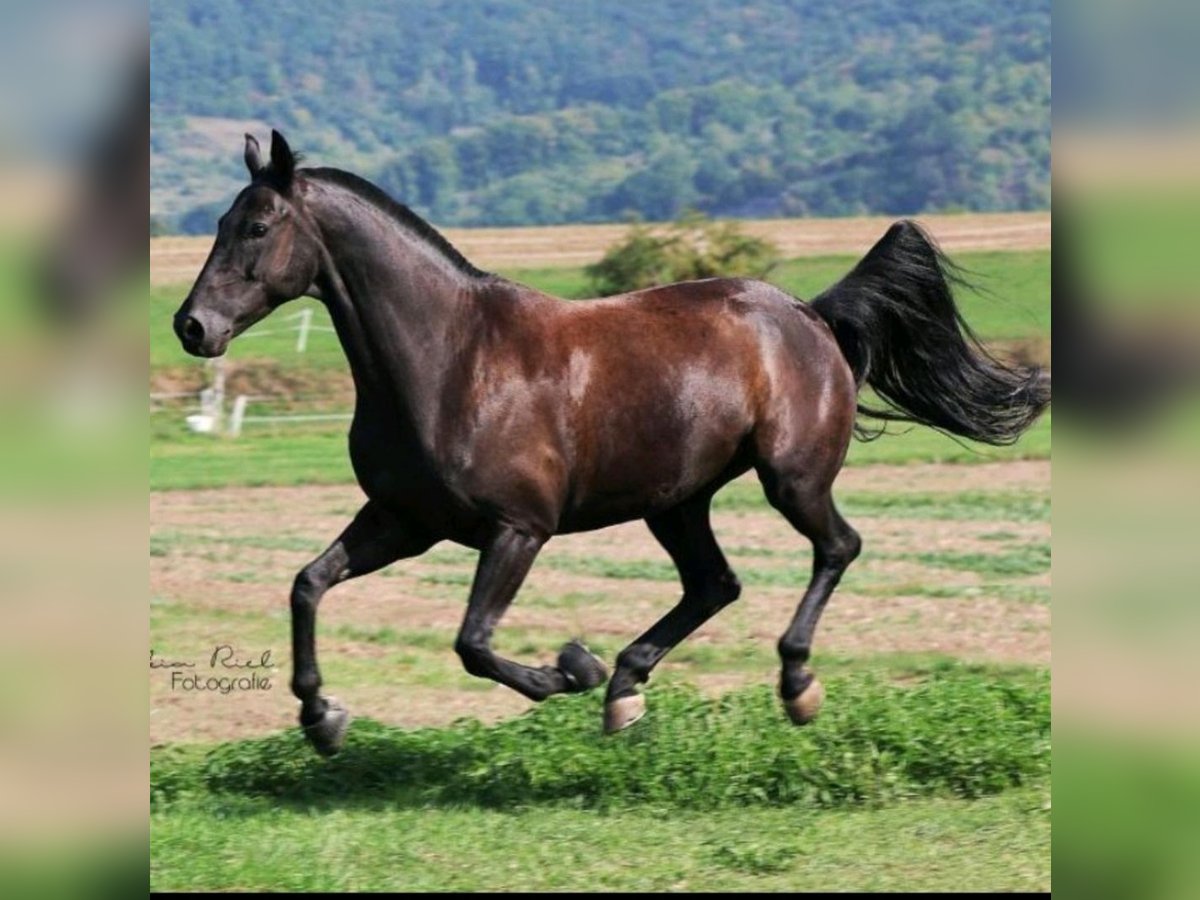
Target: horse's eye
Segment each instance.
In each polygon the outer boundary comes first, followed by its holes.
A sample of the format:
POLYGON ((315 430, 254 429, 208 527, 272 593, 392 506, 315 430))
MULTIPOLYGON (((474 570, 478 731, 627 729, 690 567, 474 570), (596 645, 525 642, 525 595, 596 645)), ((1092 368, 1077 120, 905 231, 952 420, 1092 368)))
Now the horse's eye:
POLYGON ((265 235, 268 230, 268 226, 263 223, 253 223, 248 229, 249 236, 257 238, 265 235))

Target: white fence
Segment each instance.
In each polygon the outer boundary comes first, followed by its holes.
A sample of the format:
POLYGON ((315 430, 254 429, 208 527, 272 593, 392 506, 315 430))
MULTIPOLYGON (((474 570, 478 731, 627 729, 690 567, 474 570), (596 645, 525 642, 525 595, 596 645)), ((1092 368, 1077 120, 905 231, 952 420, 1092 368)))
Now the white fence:
MULTIPOLYGON (((239 437, 248 425, 352 420, 351 412, 333 411, 329 407, 346 406, 340 398, 323 396, 304 398, 239 393, 230 406, 226 404, 225 359, 209 359, 205 365, 207 386, 199 391, 164 391, 150 393, 150 414, 182 415, 189 429, 194 432, 239 437), (286 409, 270 413, 271 404, 286 404, 286 409), (307 401, 313 411, 305 413, 303 406, 307 401)), ((271 336, 295 333, 294 352, 301 354, 318 350, 323 353, 337 345, 323 340, 310 349, 310 337, 314 332, 337 333, 323 318, 315 319, 316 309, 305 308, 286 315, 276 315, 270 324, 276 327, 254 327, 240 336, 239 341, 271 336)))
POLYGON ((297 321, 297 325, 278 328, 255 328, 241 335, 240 339, 262 337, 292 331, 297 331, 297 338, 295 348, 296 352, 303 353, 307 350, 309 334, 314 331, 336 333, 332 327, 313 324, 314 309, 306 308, 291 314, 279 317, 281 321, 297 321))
MULTIPOLYGON (((330 421, 350 421, 354 416, 349 412, 329 412, 299 413, 290 411, 276 414, 249 413, 250 404, 255 404, 260 407, 285 400, 282 396, 241 394, 235 395, 227 417, 225 406, 225 384, 224 363, 220 358, 208 361, 210 385, 199 391, 150 392, 150 414, 184 414, 184 420, 190 430, 197 433, 222 434, 232 437, 240 437, 246 425, 330 421)), ((300 318, 297 350, 302 353, 307 341, 308 330, 333 330, 311 325, 311 311, 305 309, 291 318, 300 318)), ((298 399, 288 397, 287 404, 294 408, 298 399)), ((319 405, 329 398, 317 398, 319 405)))
POLYGON ((246 415, 246 408, 251 401, 268 401, 276 399, 268 395, 238 395, 234 400, 226 432, 230 437, 237 437, 241 435, 244 425, 248 423, 277 423, 350 420, 354 417, 349 413, 325 413, 269 415, 246 415))

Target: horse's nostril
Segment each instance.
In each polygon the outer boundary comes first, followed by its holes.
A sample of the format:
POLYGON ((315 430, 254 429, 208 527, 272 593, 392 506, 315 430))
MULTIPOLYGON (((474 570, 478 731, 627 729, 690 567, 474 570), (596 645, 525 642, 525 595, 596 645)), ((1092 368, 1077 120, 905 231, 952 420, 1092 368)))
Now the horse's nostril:
POLYGON ((204 329, 200 322, 192 316, 188 316, 184 322, 182 332, 185 339, 192 342, 198 342, 202 340, 204 336, 204 329))

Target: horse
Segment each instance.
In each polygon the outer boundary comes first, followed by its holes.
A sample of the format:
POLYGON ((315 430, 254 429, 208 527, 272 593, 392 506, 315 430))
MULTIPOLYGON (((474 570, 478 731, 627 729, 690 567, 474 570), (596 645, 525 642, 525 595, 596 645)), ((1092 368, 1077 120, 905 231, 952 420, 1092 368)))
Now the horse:
POLYGON ((779 694, 788 717, 800 726, 813 720, 825 694, 809 664, 817 620, 863 542, 836 509, 831 490, 861 418, 915 422, 992 445, 1014 442, 1050 403, 1050 379, 1040 368, 1004 363, 986 351, 961 316, 951 293, 958 272, 918 224, 897 221, 842 280, 806 304, 762 280, 711 277, 585 301, 565 301, 475 267, 427 222, 367 180, 334 168, 300 168, 285 138, 274 130, 266 162, 256 138, 247 134, 243 153, 250 179, 221 218, 212 251, 172 323, 185 351, 199 357, 219 357, 235 337, 288 301, 306 295, 324 302, 348 361, 357 393, 348 453, 367 502, 329 548, 298 572, 291 589, 292 691, 300 703, 299 723, 316 752, 332 756, 344 742, 350 714, 335 698, 322 696, 315 642, 317 604, 332 586, 422 553, 444 539, 480 551, 455 649, 467 673, 503 684, 534 700, 591 690, 607 682, 602 731, 616 733, 643 717, 646 702, 639 688, 669 651, 742 593, 740 585, 709 524, 711 498, 728 482, 754 468, 768 501, 813 547, 811 579, 777 648, 781 663, 779 694), (563 646, 554 665, 528 666, 495 654, 490 639, 543 546, 553 535, 593 530, 641 518, 677 567, 683 595, 675 606, 617 655, 611 679, 605 664, 575 639, 563 646), (871 407, 857 401, 865 385, 886 405, 871 407))

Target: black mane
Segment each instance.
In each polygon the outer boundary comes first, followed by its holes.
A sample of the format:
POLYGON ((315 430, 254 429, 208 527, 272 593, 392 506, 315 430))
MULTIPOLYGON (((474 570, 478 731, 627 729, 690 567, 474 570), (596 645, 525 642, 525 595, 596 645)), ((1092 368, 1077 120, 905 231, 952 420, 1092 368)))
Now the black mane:
POLYGON ((346 189, 391 215, 412 232, 436 249, 462 273, 475 278, 488 278, 491 274, 476 267, 459 252, 446 238, 424 219, 403 204, 397 201, 380 188, 361 177, 345 171, 333 168, 319 167, 302 170, 305 174, 320 180, 335 184, 346 189))

